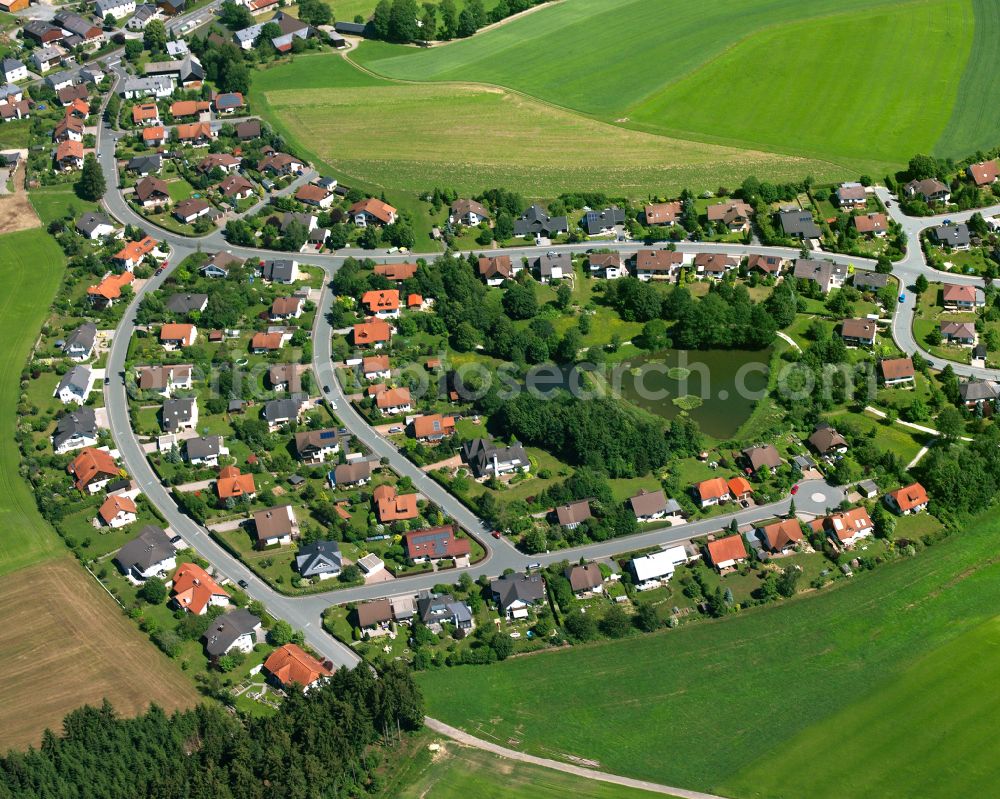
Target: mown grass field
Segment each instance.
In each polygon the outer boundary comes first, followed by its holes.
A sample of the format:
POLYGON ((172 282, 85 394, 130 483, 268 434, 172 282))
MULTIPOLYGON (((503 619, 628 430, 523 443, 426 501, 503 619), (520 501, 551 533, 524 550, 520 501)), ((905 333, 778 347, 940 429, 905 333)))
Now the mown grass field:
POLYGON ((80 199, 71 185, 57 185, 33 190, 28 193, 29 199, 43 225, 48 225, 52 220, 64 218, 71 209, 77 217, 88 211, 97 210, 97 203, 80 199))
POLYGON ((583 799, 649 799, 660 794, 593 781, 534 765, 515 762, 484 751, 461 746, 453 742, 424 735, 421 739, 438 742, 442 749, 432 754, 422 741, 422 748, 407 759, 405 767, 383 795, 395 799, 467 799, 471 797, 504 797, 508 799, 561 799, 570 795, 583 799))
POLYGON ((607 188, 635 196, 698 185, 739 182, 752 170, 788 180, 807 173, 832 177, 837 170, 828 163, 664 137, 619 127, 499 89, 468 84, 409 84, 380 80, 360 72, 337 55, 301 58, 261 74, 253 91, 265 101, 254 105, 279 129, 354 184, 359 181, 380 187, 420 193, 436 186, 450 186, 461 192, 477 192, 492 186, 503 186, 531 197, 555 196, 565 191, 607 188))
POLYGON ((16 409, 20 392, 20 375, 60 282, 65 264, 63 254, 55 241, 42 230, 32 230, 0 236, 0 271, 5 287, 0 303, 0 337, 5 342, 0 354, 0 371, 5 377, 0 383, 0 420, 4 432, 0 439, 0 576, 39 561, 63 550, 63 546, 54 530, 40 515, 28 485, 19 475, 20 453, 12 435, 17 423, 16 409))
POLYGON ((153 702, 169 710, 193 704, 199 699, 190 682, 122 614, 118 606, 76 562, 65 556, 0 577, 0 651, 4 652, 5 673, 0 699, 0 750, 38 743, 46 726, 59 731, 64 714, 84 704, 99 704, 107 696, 121 714, 135 714, 153 702))
POLYGON ((994 641, 996 608, 1000 595, 1000 565, 994 552, 1000 519, 986 514, 955 535, 919 555, 858 576, 826 591, 739 616, 653 635, 512 660, 493 667, 466 667, 421 673, 419 680, 428 698, 428 713, 487 739, 547 757, 592 759, 611 772, 735 796, 926 796, 987 795, 1000 777, 1000 743, 985 733, 997 666, 976 653, 994 641), (937 768, 946 761, 962 772, 958 793, 937 768), (817 775, 828 775, 825 793, 811 791, 817 775), (942 694, 937 688, 946 677, 956 683, 942 694), (835 782, 850 770, 850 790, 835 782), (905 685, 925 685, 923 692, 903 692, 905 685), (969 755, 971 735, 983 751, 969 755), (975 632, 989 622, 991 632, 975 632), (772 767, 776 777, 762 777, 772 767), (937 748, 932 757, 919 754, 937 748))

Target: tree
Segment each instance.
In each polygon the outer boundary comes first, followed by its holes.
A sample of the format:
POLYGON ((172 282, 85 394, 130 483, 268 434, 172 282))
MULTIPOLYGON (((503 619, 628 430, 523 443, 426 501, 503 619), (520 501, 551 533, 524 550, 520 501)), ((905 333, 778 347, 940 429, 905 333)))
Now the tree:
POLYGON ((530 319, 538 313, 538 306, 536 296, 530 285, 525 285, 518 283, 512 283, 502 297, 502 305, 506 314, 514 320, 530 319))
POLYGON ((102 198, 106 190, 106 185, 102 170, 93 153, 88 153, 85 157, 80 179, 76 186, 77 193, 83 199, 96 202, 102 198))
POLYGON ((167 594, 166 586, 163 580, 157 577, 151 577, 144 582, 138 592, 139 597, 149 604, 154 605, 160 605, 166 600, 167 594))
POLYGON ((408 43, 417 41, 420 36, 420 28, 418 24, 418 17, 419 11, 415 0, 393 0, 390 12, 389 31, 388 36, 390 41, 398 43, 408 43))
POLYGON ((475 23, 477 29, 483 27, 488 21, 488 17, 484 5, 483 0, 467 0, 466 7, 473 16, 475 23))
POLYGON ((614 638, 621 638, 628 634, 631 628, 631 621, 629 616, 619 604, 613 604, 604 615, 599 625, 602 632, 609 637, 614 638))
POLYGON ((874 533, 878 538, 892 540, 895 529, 896 520, 881 504, 877 504, 871 513, 871 517, 874 533))
POLYGON ((558 287, 556 293, 556 304, 562 311, 568 308, 570 304, 572 296, 572 290, 569 284, 563 281, 558 287))
POLYGON ((792 596, 795 592, 797 583, 801 574, 800 570, 794 566, 788 566, 782 572, 776 583, 777 590, 780 595, 787 598, 792 596))
POLYGON ((106 28, 114 28, 116 24, 116 20, 114 16, 110 12, 105 15, 103 22, 106 28))
POLYGON ((908 173, 911 179, 916 180, 921 180, 935 177, 937 172, 938 165, 936 160, 930 156, 918 154, 911 158, 908 164, 908 173))
POLYGON ((278 619, 272 626, 268 634, 268 640, 272 645, 280 647, 292 641, 294 632, 290 624, 282 619, 278 619))
POLYGON ((921 273, 916 279, 914 285, 914 289, 917 294, 921 295, 927 291, 929 287, 929 283, 927 277, 921 273))
POLYGON ((955 407, 950 405, 943 408, 937 416, 936 425, 944 441, 951 442, 957 440, 961 435, 964 428, 964 419, 961 411, 955 407))
POLYGON ((462 38, 466 38, 473 35, 477 29, 475 17, 467 6, 459 15, 456 35, 462 38))
POLYGON ((439 7, 439 11, 441 16, 440 37, 447 40, 453 38, 457 35, 459 21, 457 9, 454 0, 441 0, 439 7))
POLYGON ((359 568, 354 564, 349 564, 341 570, 338 578, 341 582, 350 583, 357 582, 362 576, 359 568))
POLYGON ((318 26, 330 24, 333 17, 330 6, 320 0, 300 0, 299 5, 299 18, 311 25, 318 26))
POLYGON ((494 234, 495 238, 499 241, 504 241, 513 237, 514 233, 513 222, 513 217, 507 210, 502 210, 498 212, 495 223, 494 234))
POLYGON ((143 50, 143 43, 139 40, 127 40, 124 46, 125 56, 128 61, 135 63, 141 57, 143 50))
POLYGON ((577 641, 586 641, 593 640, 597 635, 598 630, 597 625, 591 614, 583 614, 578 610, 574 610, 564 618, 564 626, 568 634, 577 641))
POLYGON ((144 31, 143 38, 143 44, 145 48, 151 52, 165 52, 168 39, 166 28, 163 20, 153 19, 147 25, 144 31))
POLYGON ((374 10, 371 22, 373 32, 376 39, 389 40, 391 25, 392 5, 390 0, 379 0, 374 10))
POLYGON ((249 92, 250 86, 250 71, 242 59, 231 59, 224 62, 220 70, 218 81, 218 88, 224 92, 235 92, 245 94, 249 92))
POLYGON ((645 632, 652 632, 656 630, 661 626, 661 622, 654 606, 648 603, 644 603, 639 605, 635 620, 638 627, 645 632))
POLYGON ((513 654, 514 646, 512 639, 507 635, 497 631, 492 637, 490 643, 490 647, 495 654, 498 661, 503 661, 513 654))
MULTIPOLYGON (((249 9, 230 0, 226 0, 221 7, 220 20, 224 25, 232 30, 241 30, 249 27, 254 24, 254 19, 249 9)), ((304 5, 300 4, 300 16, 304 5)), ((310 20, 306 20, 313 24, 321 24, 315 23, 310 20)))

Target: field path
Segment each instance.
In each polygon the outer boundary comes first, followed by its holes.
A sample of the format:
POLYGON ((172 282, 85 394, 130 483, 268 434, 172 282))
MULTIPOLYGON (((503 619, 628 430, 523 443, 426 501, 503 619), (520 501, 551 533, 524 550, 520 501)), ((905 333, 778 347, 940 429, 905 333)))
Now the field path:
POLYGON ((476 737, 433 718, 425 717, 425 725, 430 729, 468 746, 480 749, 513 760, 556 770, 584 778, 684 799, 726 799, 718 795, 668 786, 657 783, 625 777, 554 760, 539 757, 507 748, 476 737))

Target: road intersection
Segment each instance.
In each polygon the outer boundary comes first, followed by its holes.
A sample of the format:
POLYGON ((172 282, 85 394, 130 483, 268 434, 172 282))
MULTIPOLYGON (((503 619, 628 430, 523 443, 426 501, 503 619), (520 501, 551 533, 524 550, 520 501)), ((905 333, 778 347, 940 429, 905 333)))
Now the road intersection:
MULTIPOLYGON (((181 538, 209 560, 220 575, 235 582, 246 581, 249 595, 265 604, 271 613, 302 630, 311 648, 341 667, 360 662, 353 650, 322 631, 321 614, 331 605, 420 591, 441 582, 442 576, 432 573, 382 583, 291 597, 277 592, 253 574, 249 568, 217 543, 205 529, 182 512, 153 470, 130 424, 124 376, 128 346, 135 329, 135 312, 146 293, 159 287, 172 269, 192 253, 224 250, 240 258, 265 258, 283 255, 266 250, 230 245, 218 230, 196 239, 157 228, 156 236, 170 248, 166 271, 149 279, 136 293, 117 330, 108 357, 105 399, 112 432, 124 467, 181 538)), ((329 281, 348 257, 375 258, 387 262, 441 257, 439 253, 394 253, 347 249, 335 254, 295 254, 298 262, 321 267, 325 274, 313 332, 313 367, 316 381, 352 436, 399 474, 412 478, 415 488, 482 543, 487 554, 484 559, 464 570, 473 577, 499 574, 506 569, 524 569, 528 564, 609 557, 619 552, 675 543, 722 529, 733 520, 745 524, 788 513, 791 497, 731 514, 672 527, 664 527, 624 538, 533 556, 519 552, 505 539, 493 539, 483 521, 376 432, 348 402, 336 377, 331 354, 332 330, 327 316, 333 299, 329 281)), ((97 153, 109 189, 102 202, 106 210, 121 222, 148 229, 151 223, 133 210, 121 194, 114 148, 118 134, 102 120, 98 128, 97 153)), ((888 211, 905 229, 909 245, 906 257, 892 269, 905 287, 922 274, 939 279, 943 274, 926 265, 919 244, 919 231, 942 222, 944 216, 915 219, 902 215, 894 201, 888 211)), ((821 481, 805 481, 795 499, 797 510, 818 516, 841 503, 844 492, 821 481)), ((919 352, 939 369, 945 363, 921 349, 911 334, 916 299, 907 291, 907 299, 894 310, 892 337, 905 352, 919 352)), ((741 254, 761 253, 796 258, 799 250, 746 245, 680 242, 676 248, 684 253, 717 252, 741 254)), ((587 241, 581 244, 538 246, 477 252, 532 257, 552 250, 582 252, 596 245, 587 241)), ((875 269, 873 260, 822 252, 822 257, 863 270, 875 269)), ((952 364, 958 374, 1000 379, 1000 371, 952 364)), ((626 255, 646 246, 638 242, 600 242, 626 255)), ((110 64, 116 84, 125 76, 120 64, 110 64)), ((979 278, 947 275, 949 280, 966 283, 981 282, 979 278)), ((953 221, 965 221, 972 211, 946 216, 953 221)), ((877 189, 884 204, 892 198, 885 190, 877 189)), ((980 211, 985 214, 1000 213, 1000 205, 980 211)))

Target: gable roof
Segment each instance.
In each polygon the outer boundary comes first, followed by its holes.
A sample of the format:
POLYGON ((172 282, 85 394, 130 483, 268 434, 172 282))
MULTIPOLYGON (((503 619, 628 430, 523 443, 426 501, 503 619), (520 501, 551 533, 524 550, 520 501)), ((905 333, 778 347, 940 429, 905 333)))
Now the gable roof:
POLYGON ((761 528, 770 550, 779 551, 790 547, 803 540, 803 534, 798 519, 790 518, 767 525, 761 528))
POLYGON ((216 492, 220 499, 226 499, 252 495, 256 492, 253 474, 242 474, 236 466, 226 466, 221 469, 216 481, 216 492))
POLYGON ((728 483, 724 478, 716 477, 701 482, 696 485, 696 492, 701 500, 716 499, 726 496, 729 492, 728 483))
POLYGON ((176 551, 169 537, 163 529, 154 525, 145 525, 137 536, 129 541, 120 548, 114 559, 125 572, 130 571, 134 568, 142 572, 173 557, 176 551))
POLYGON ((895 379, 912 378, 916 375, 911 357, 902 357, 904 358, 884 359, 879 362, 879 366, 884 378, 891 380, 895 379))
POLYGON ((264 668, 284 686, 296 684, 306 687, 319 680, 331 675, 332 671, 326 667, 318 660, 307 653, 294 643, 288 643, 272 652, 264 663, 264 668))
POLYGON ((769 444, 750 447, 745 449, 742 454, 750 463, 752 468, 756 471, 764 467, 775 468, 781 465, 781 458, 778 452, 774 446, 769 444))
POLYGON ((592 517, 589 501, 584 499, 556 507, 556 516, 559 524, 563 525, 578 524, 592 517))
POLYGON ((81 451, 67 467, 67 471, 76 478, 75 487, 81 490, 94 481, 98 479, 115 477, 120 473, 118 467, 110 453, 105 450, 85 447, 81 451))
POLYGON ((126 495, 120 494, 108 495, 97 512, 105 522, 109 524, 116 518, 119 513, 137 513, 136 502, 126 495))
POLYGON ((205 642, 206 653, 211 657, 217 657, 226 653, 241 636, 251 633, 260 626, 261 620, 245 609, 240 608, 224 614, 216 618, 202 637, 205 642))
POLYGON ((333 572, 339 572, 342 567, 342 558, 338 543, 334 541, 320 540, 300 545, 296 558, 296 569, 301 577, 310 577, 333 572))
POLYGON ((929 500, 925 489, 918 481, 889 493, 901 511, 907 511, 919 506, 927 504, 929 500))
POLYGON ((408 532, 403 535, 403 544, 408 557, 415 559, 421 557, 427 557, 432 559, 461 557, 471 553, 471 545, 468 539, 456 537, 454 526, 450 525, 443 526, 408 532))
POLYGON ((171 590, 171 597, 180 606, 199 616, 209 604, 213 597, 230 597, 203 568, 193 563, 184 563, 178 568, 173 577, 173 584, 171 590))
POLYGON ((396 213, 397 209, 379 199, 373 198, 367 198, 353 204, 349 210, 349 215, 354 216, 363 213, 374 217, 384 223, 389 224, 396 213))
POLYGON ((637 518, 655 515, 666 511, 668 507, 666 496, 663 490, 647 491, 643 489, 636 495, 629 499, 629 503, 634 513, 637 518))
POLYGON ((578 564, 569 568, 565 571, 565 575, 569 582, 573 591, 577 592, 590 590, 603 586, 603 578, 598 563, 588 563, 586 564, 578 564))
POLYGON ((710 559, 714 565, 731 561, 746 559, 747 553, 743 538, 739 533, 709 542, 707 548, 710 559))

